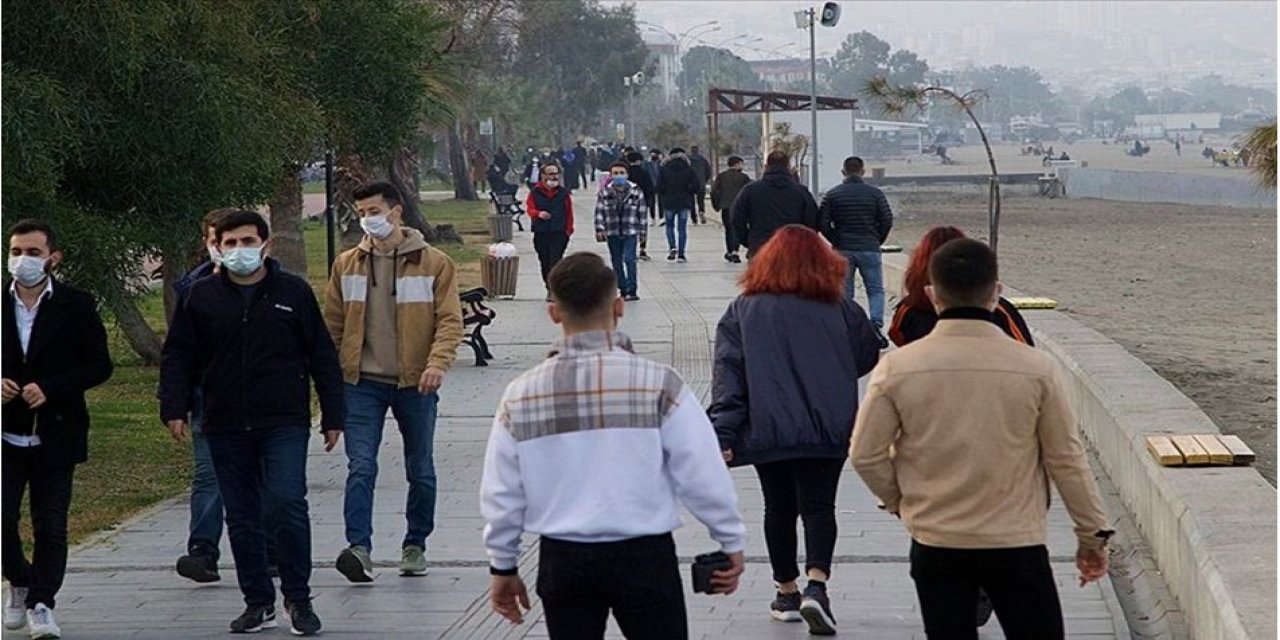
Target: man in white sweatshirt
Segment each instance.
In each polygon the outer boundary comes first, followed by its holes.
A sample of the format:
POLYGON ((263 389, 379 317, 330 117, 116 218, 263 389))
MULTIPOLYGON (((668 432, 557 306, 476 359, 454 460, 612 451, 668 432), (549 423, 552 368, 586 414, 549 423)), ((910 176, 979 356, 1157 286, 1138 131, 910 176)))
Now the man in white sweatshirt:
POLYGON ((537 588, 551 638, 603 638, 610 610, 626 637, 674 640, 688 637, 683 588, 671 531, 680 526, 678 502, 704 524, 731 561, 731 568, 715 573, 711 583, 718 594, 733 594, 742 571, 746 529, 737 510, 737 497, 712 427, 695 395, 672 368, 634 355, 629 337, 615 330, 624 308, 613 272, 597 254, 578 253, 562 259, 547 277, 554 303, 547 308, 552 321, 563 326, 564 336, 545 362, 512 381, 500 401, 487 448, 481 492, 481 511, 486 521, 484 540, 490 560, 492 606, 497 613, 518 624, 530 603, 517 569, 521 535, 526 531, 541 536, 537 588))

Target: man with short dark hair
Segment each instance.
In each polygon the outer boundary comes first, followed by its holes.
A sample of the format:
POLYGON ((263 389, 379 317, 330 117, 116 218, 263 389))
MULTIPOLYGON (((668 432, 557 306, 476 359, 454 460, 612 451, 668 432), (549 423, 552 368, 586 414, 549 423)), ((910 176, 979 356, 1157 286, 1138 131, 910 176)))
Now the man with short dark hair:
POLYGON ((912 537, 910 574, 915 582, 927 636, 931 638, 976 638, 975 613, 980 588, 989 595, 1006 637, 1057 640, 1064 636, 1061 608, 1044 538, 1051 479, 1074 522, 1081 584, 1103 577, 1107 571, 1107 523, 1057 363, 1046 353, 1009 339, 990 318, 1001 291, 995 254, 978 240, 958 239, 944 244, 931 258, 927 291, 940 321, 928 336, 883 356, 872 376, 855 424, 851 449, 852 465, 889 513, 901 517, 912 537))
POLYGON ((746 529, 737 510, 737 498, 713 430, 696 396, 673 369, 634 354, 630 338, 616 329, 625 304, 618 298, 610 269, 595 254, 577 253, 564 258, 548 278, 555 303, 547 308, 552 321, 563 326, 564 335, 544 362, 508 385, 497 410, 486 451, 480 503, 485 522, 484 540, 490 561, 492 608, 506 619, 519 623, 530 603, 517 566, 523 532, 541 536, 537 590, 551 638, 603 638, 610 611, 627 638, 679 639, 688 636, 683 590, 672 531, 679 526, 678 505, 682 504, 706 526, 732 565, 712 575, 715 592, 733 594, 742 571, 746 529))
POLYGON ((306 467, 311 421, 309 377, 314 381, 322 413, 321 427, 326 451, 332 450, 340 437, 344 415, 340 366, 308 281, 283 270, 279 263, 267 256, 271 246, 269 228, 261 215, 251 211, 233 211, 215 226, 215 238, 223 260, 219 275, 196 280, 179 302, 163 348, 159 391, 161 418, 175 438, 186 438, 193 387, 202 382, 206 434, 225 509, 228 532, 246 610, 230 624, 232 633, 253 633, 276 626, 275 591, 267 564, 266 535, 261 528, 264 489, 275 514, 275 536, 278 541, 280 584, 294 635, 315 635, 322 626, 310 603, 311 533, 307 498, 306 467))
POLYGON ((629 180, 629 165, 616 161, 610 167, 610 180, 607 186, 598 193, 595 214, 596 238, 598 242, 607 242, 612 264, 617 280, 617 288, 626 301, 638 301, 637 246, 647 240, 647 226, 644 219, 644 198, 640 187, 629 180))
POLYGON ((799 224, 818 230, 818 208, 813 196, 806 187, 795 180, 792 176, 789 164, 791 159, 784 151, 776 150, 768 153, 764 175, 743 187, 731 206, 731 217, 737 241, 746 246, 748 259, 771 238, 776 230, 788 224, 799 224))
POLYGON ((861 157, 851 156, 845 159, 842 169, 844 181, 826 193, 819 209, 819 230, 849 262, 845 283, 845 295, 851 300, 855 299, 855 274, 860 273, 867 293, 869 317, 876 328, 882 350, 889 346, 883 334, 885 298, 881 248, 892 228, 893 216, 887 199, 880 189, 863 181, 865 166, 861 157))
POLYGON ((667 261, 687 262, 688 218, 693 214, 696 218, 695 199, 705 188, 692 168, 682 148, 677 147, 671 149, 667 159, 662 165, 656 186, 662 205, 669 251, 667 257, 667 261))
MULTIPOLYGON (((334 565, 350 582, 364 583, 374 580, 372 557, 374 492, 378 473, 378 457, 387 412, 394 414, 404 445, 405 473, 409 486, 405 507, 406 531, 400 546, 400 576, 422 576, 427 570, 425 543, 434 529, 437 489, 433 452, 439 393, 464 333, 454 262, 442 251, 429 245, 419 231, 403 224, 403 199, 397 187, 382 180, 361 185, 352 194, 365 236, 357 246, 340 254, 334 264, 325 294, 324 320, 339 354, 347 410, 345 440, 348 469, 343 509, 347 547, 341 551, 334 565)), ((559 165, 542 162, 543 171, 559 170, 559 165)))
POLYGON ((717 176, 714 181, 711 188, 711 198, 712 208, 720 212, 724 231, 726 251, 724 257, 726 261, 733 263, 741 263, 738 253, 740 243, 735 233, 731 213, 731 207, 738 194, 751 180, 743 171, 743 158, 733 155, 728 158, 728 169, 717 176))
POLYGON ((10 228, 8 270, 10 277, 3 307, 3 420, 3 456, 0 465, 3 475, 3 574, 9 585, 3 616, 3 626, 13 631, 27 625, 32 638, 59 638, 61 632, 52 613, 66 572, 68 518, 75 466, 87 460, 87 435, 90 419, 84 397, 85 391, 108 380, 112 371, 106 333, 92 295, 57 281, 51 273, 64 258, 52 227, 40 220, 24 219, 10 228), (29 512, 34 535, 32 560, 27 561, 19 528, 23 495, 29 490, 29 512))
POLYGON ((706 224, 705 197, 708 185, 714 173, 709 161, 701 153, 698 145, 690 146, 689 161, 691 167, 698 179, 700 187, 696 197, 697 210, 692 217, 694 223, 698 223, 701 216, 701 224, 706 224))

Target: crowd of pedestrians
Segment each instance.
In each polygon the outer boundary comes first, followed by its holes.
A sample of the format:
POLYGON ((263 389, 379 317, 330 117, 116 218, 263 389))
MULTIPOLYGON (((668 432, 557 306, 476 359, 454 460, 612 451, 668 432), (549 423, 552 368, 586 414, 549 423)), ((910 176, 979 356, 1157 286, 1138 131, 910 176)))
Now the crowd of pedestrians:
MULTIPOLYGON (((893 225, 885 194, 862 181, 863 160, 846 159, 843 180, 820 203, 796 180, 786 153, 769 153, 762 177, 751 181, 736 155, 718 176, 698 152, 623 149, 599 177, 593 224, 596 241, 607 244, 609 263, 592 253, 565 254, 574 229, 573 191, 593 179, 600 153, 578 145, 554 156, 529 153, 522 178, 551 321, 564 332, 545 360, 511 381, 496 408, 479 487, 493 611, 519 624, 531 604, 517 565, 524 533, 540 537, 537 591, 551 638, 602 638, 611 614, 627 638, 687 638, 684 588, 672 533, 682 504, 706 527, 720 552, 698 560, 708 594, 734 594, 743 571, 747 535, 729 468, 753 466, 765 507, 763 533, 775 588, 767 615, 784 622, 803 622, 811 634, 832 635, 839 627, 829 596, 837 539, 836 498, 847 463, 911 535, 910 570, 929 638, 972 638, 992 609, 1009 638, 1063 638, 1062 614, 1044 542, 1051 480, 1075 523, 1081 584, 1106 574, 1107 523, 1057 368, 1049 356, 1034 349, 1022 316, 1002 297, 995 254, 954 227, 933 228, 914 251, 888 334, 900 348, 886 353, 881 247, 893 225), (670 262, 686 262, 689 220, 704 220, 706 191, 725 226, 725 261, 750 260, 716 329, 711 397, 706 409, 673 368, 638 356, 620 325, 628 303, 638 300, 638 270, 656 214, 661 211, 670 262), (870 315, 853 298, 855 273, 864 279, 870 315), (797 567, 797 520, 803 530, 805 565, 797 567)), ((314 636, 323 626, 311 603, 312 545, 306 474, 314 385, 325 452, 343 442, 348 469, 343 508, 346 542, 333 567, 352 583, 372 582, 373 503, 385 417, 393 414, 403 442, 408 489, 399 573, 423 576, 438 494, 433 448, 439 395, 464 334, 455 265, 403 222, 404 198, 390 183, 371 181, 352 193, 364 238, 336 259, 322 298, 270 256, 273 242, 267 221, 253 211, 212 211, 200 225, 209 258, 176 283, 177 303, 163 349, 158 397, 161 420, 176 440, 192 439, 195 463, 189 540, 176 572, 195 582, 218 581, 218 545, 224 520, 246 609, 229 624, 234 634, 277 627, 277 587, 293 634, 314 636)), ((105 332, 90 295, 57 282, 52 273, 63 257, 53 228, 26 219, 10 228, 9 291, 4 309, 4 576, 9 582, 3 626, 30 629, 34 638, 60 637, 52 612, 66 567, 66 531, 73 470, 87 456, 85 392, 111 375, 105 332), (27 561, 18 527, 23 492, 30 492, 35 554, 27 561)), ((506 183, 513 161, 499 148, 488 173, 506 183)))

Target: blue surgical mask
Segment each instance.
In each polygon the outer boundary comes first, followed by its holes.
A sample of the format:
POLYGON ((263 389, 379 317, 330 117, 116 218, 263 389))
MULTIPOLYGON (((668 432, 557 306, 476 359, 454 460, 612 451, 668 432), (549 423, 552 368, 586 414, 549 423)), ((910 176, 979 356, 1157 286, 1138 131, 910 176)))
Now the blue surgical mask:
POLYGON ((233 274, 239 276, 248 276, 257 271, 263 265, 262 247, 240 247, 223 252, 222 265, 233 274))
POLYGON ((622 187, 626 185, 628 181, 627 176, 612 176, 612 182, 613 186, 618 187, 622 187))

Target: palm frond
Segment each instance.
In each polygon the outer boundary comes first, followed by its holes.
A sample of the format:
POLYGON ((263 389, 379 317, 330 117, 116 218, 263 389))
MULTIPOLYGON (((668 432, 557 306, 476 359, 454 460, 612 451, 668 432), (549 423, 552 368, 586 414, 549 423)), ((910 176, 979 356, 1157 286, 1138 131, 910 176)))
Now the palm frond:
POLYGON ((1275 189, 1277 182, 1277 119, 1272 120, 1255 127, 1242 136, 1240 140, 1243 149, 1247 150, 1251 156, 1249 166, 1260 186, 1275 189))

